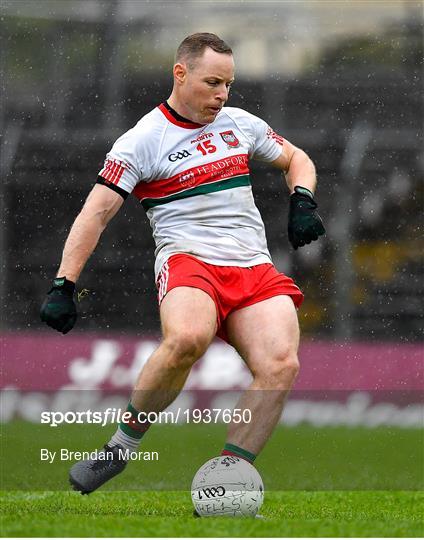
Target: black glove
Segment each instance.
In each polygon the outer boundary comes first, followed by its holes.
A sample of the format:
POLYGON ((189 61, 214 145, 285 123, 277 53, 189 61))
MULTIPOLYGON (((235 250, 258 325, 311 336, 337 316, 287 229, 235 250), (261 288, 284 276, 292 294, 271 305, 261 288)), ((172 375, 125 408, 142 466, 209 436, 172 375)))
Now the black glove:
POLYGON ((294 192, 290 197, 290 203, 288 225, 288 234, 289 240, 295 250, 300 247, 310 243, 326 232, 321 219, 316 211, 317 205, 313 198, 313 194, 307 189, 299 186, 295 186, 294 192))
POLYGON ((65 334, 73 328, 77 318, 77 313, 75 304, 73 299, 73 295, 75 288, 75 283, 64 278, 55 278, 53 282, 53 286, 48 293, 41 307, 40 314, 41 320, 45 322, 51 327, 65 334))

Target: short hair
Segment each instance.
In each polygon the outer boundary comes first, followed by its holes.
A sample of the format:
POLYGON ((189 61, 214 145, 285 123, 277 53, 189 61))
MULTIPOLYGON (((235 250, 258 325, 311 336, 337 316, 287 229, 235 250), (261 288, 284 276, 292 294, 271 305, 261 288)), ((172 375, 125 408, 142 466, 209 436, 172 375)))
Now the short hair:
POLYGON ((231 47, 214 33, 197 33, 187 36, 180 44, 176 52, 175 59, 175 64, 184 60, 188 63, 190 69, 193 69, 194 61, 201 56, 202 56, 206 48, 210 48, 216 52, 231 55, 233 54, 231 47))

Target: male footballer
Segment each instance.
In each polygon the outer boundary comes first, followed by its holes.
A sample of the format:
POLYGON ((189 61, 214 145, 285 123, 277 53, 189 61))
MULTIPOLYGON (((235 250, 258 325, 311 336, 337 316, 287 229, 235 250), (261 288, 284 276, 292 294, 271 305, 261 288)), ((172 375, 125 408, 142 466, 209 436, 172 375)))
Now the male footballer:
POLYGON ((325 231, 314 200, 316 177, 314 165, 306 153, 278 135, 261 119, 241 109, 225 106, 234 77, 234 62, 231 48, 215 34, 198 33, 185 38, 178 48, 173 69, 174 85, 169 99, 144 116, 136 125, 117 140, 108 154, 97 181, 73 225, 66 241, 59 270, 41 309, 41 319, 64 335, 73 328, 77 315, 73 298, 76 282, 103 231, 130 193, 139 199, 150 221, 156 246, 155 274, 163 339, 140 373, 128 406, 130 421, 122 423, 104 448, 109 459, 79 461, 70 470, 71 485, 82 493, 91 493, 126 467, 121 450, 135 451, 150 425, 141 413, 160 412, 170 405, 181 391, 193 365, 205 352, 216 335, 224 339, 238 351, 253 376, 252 383, 237 403, 237 408, 251 410, 251 423, 230 423, 223 454, 234 455, 253 462, 266 443, 281 415, 284 402, 299 370, 297 354, 299 333, 296 309, 301 305, 303 295, 292 279, 277 271, 268 252, 263 223, 253 198, 249 174, 249 160, 255 159, 267 162, 284 173, 291 194, 288 227, 289 240, 295 249, 317 239, 325 231))

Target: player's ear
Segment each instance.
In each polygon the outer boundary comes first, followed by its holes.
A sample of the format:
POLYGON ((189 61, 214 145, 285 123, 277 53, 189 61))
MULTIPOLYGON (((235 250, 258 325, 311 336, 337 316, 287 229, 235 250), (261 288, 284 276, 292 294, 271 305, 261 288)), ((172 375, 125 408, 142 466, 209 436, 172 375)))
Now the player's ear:
POLYGON ((173 68, 173 72, 175 81, 181 84, 185 81, 187 72, 187 68, 185 64, 180 63, 176 63, 173 68))

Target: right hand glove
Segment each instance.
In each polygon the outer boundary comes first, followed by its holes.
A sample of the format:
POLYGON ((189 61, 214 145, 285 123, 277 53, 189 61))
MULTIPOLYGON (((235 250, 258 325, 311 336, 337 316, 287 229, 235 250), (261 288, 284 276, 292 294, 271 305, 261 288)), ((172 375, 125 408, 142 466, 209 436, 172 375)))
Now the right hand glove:
POLYGON ((289 217, 288 226, 288 234, 289 240, 295 250, 318 239, 319 236, 325 234, 325 229, 321 219, 316 211, 317 205, 314 200, 312 192, 305 188, 300 186, 296 186, 293 193, 290 197, 289 217))
POLYGON ((55 278, 53 282, 53 286, 48 293, 41 307, 40 314, 41 320, 51 327, 64 334, 70 331, 75 324, 77 317, 76 307, 73 299, 73 295, 75 288, 75 283, 64 278, 55 278))

